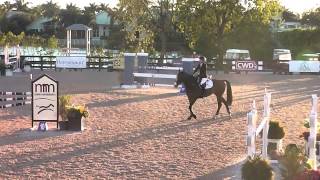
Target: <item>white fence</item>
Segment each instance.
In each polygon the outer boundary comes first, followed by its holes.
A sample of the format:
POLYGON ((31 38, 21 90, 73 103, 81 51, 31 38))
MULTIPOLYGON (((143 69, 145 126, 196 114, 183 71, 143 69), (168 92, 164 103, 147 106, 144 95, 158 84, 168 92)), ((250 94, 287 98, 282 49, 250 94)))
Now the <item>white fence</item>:
POLYGON ((317 125, 317 110, 318 98, 316 94, 312 95, 312 107, 309 120, 310 128, 310 134, 308 140, 307 147, 308 145, 308 156, 312 163, 313 163, 312 166, 314 169, 317 169, 317 160, 316 149, 317 125))
POLYGON ((247 124, 248 122, 248 133, 247 140, 248 152, 248 156, 252 156, 256 154, 256 150, 255 143, 256 137, 258 137, 260 132, 262 131, 263 135, 262 136, 262 156, 263 158, 267 158, 267 151, 268 137, 268 133, 270 117, 270 111, 271 93, 265 93, 264 98, 264 108, 263 117, 261 122, 257 129, 256 125, 258 117, 258 113, 256 107, 255 101, 253 101, 252 106, 252 110, 247 114, 248 119, 247 124))
MULTIPOLYGON (((247 115, 248 120, 247 123, 248 127, 247 144, 247 157, 256 155, 256 149, 255 142, 261 131, 263 131, 262 140, 262 158, 267 159, 268 157, 267 146, 268 148, 268 142, 273 142, 268 140, 268 134, 270 117, 270 113, 271 93, 265 93, 264 98, 264 110, 262 120, 259 126, 256 129, 256 125, 258 117, 258 112, 256 106, 255 101, 253 101, 251 111, 247 115)), ((318 98, 316 94, 312 94, 312 105, 311 112, 309 117, 310 129, 310 133, 306 147, 306 154, 313 164, 312 165, 313 169, 317 169, 317 164, 320 157, 316 155, 317 131, 317 112, 318 98)))

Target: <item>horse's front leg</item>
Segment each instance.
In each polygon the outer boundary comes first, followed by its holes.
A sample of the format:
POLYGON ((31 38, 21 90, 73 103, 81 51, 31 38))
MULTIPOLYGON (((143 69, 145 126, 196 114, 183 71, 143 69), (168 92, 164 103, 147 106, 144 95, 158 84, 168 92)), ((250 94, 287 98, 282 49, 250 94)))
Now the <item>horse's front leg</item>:
POLYGON ((189 121, 192 117, 196 119, 197 118, 195 114, 193 113, 192 108, 192 107, 196 100, 192 100, 191 102, 190 100, 189 106, 190 116, 188 118, 189 121))

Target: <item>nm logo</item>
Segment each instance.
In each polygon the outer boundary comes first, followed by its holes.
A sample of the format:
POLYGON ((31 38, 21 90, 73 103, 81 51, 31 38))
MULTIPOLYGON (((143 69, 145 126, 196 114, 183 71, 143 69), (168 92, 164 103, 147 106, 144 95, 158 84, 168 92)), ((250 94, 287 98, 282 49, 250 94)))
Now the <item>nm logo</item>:
POLYGON ((53 84, 35 84, 35 92, 46 93, 55 92, 55 85, 53 84))

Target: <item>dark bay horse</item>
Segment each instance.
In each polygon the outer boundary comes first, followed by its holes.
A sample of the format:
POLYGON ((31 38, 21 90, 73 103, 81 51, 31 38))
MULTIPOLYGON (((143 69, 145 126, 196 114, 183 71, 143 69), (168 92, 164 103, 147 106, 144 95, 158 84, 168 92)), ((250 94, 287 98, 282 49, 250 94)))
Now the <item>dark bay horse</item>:
MULTIPOLYGON (((202 96, 207 97, 213 94, 215 94, 217 99, 218 104, 218 108, 216 112, 216 117, 219 113, 220 109, 222 105, 222 103, 224 104, 231 119, 231 113, 229 109, 229 105, 230 107, 232 103, 232 91, 231 86, 229 81, 225 80, 213 80, 213 87, 209 89, 206 89, 204 94, 202 96), (223 95, 225 91, 226 88, 227 90, 227 100, 224 99, 223 95)), ((201 98, 202 92, 201 88, 200 88, 196 78, 192 75, 186 73, 182 71, 177 74, 177 80, 175 85, 176 87, 182 83, 185 85, 187 98, 188 96, 189 104, 190 115, 188 118, 189 121, 192 117, 196 119, 196 115, 193 113, 192 108, 193 104, 195 103, 197 99, 201 98)))

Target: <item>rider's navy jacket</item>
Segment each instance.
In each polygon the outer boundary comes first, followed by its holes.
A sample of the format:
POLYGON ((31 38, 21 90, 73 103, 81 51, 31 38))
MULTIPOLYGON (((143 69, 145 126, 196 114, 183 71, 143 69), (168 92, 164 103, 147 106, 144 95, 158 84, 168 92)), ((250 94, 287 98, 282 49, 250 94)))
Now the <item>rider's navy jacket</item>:
POLYGON ((207 71, 206 73, 207 69, 207 64, 206 63, 202 63, 202 67, 201 64, 200 62, 194 71, 194 73, 198 71, 199 70, 200 70, 199 77, 200 78, 207 78, 207 71))

